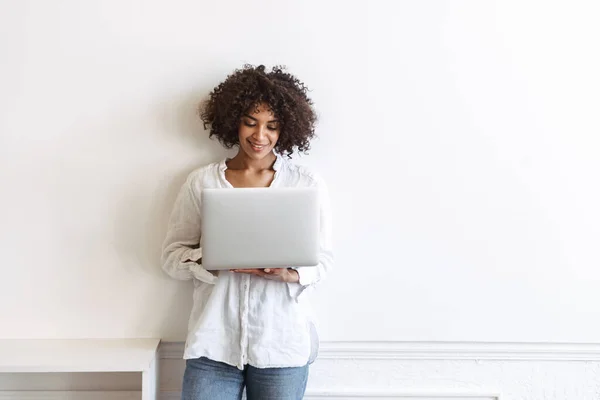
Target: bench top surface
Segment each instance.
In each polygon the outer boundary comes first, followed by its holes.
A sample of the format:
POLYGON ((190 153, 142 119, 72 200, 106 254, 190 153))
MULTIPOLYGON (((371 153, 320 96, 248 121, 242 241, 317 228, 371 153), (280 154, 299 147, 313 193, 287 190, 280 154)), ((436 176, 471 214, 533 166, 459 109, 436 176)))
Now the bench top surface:
POLYGON ((0 372, 140 372, 148 370, 156 354, 161 339, 50 339, 46 340, 32 339, 0 339, 0 372))

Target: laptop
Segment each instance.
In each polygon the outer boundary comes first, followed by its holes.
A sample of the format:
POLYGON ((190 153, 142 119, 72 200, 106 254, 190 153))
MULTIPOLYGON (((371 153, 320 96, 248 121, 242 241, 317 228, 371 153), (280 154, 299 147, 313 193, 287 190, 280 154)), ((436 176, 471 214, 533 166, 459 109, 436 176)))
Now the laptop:
POLYGON ((319 239, 319 217, 318 190, 314 188, 229 188, 225 189, 203 189, 202 194, 201 208, 202 215, 201 228, 202 266, 208 270, 215 270, 261 268, 284 268, 298 266, 314 266, 318 265, 319 239))

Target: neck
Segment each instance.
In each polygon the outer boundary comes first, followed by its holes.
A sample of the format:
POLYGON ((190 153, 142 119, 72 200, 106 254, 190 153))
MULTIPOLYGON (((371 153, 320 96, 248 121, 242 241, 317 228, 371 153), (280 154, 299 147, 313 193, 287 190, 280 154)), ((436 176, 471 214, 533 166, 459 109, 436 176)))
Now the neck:
POLYGON ((249 157, 240 149, 236 156, 231 159, 228 164, 229 168, 256 171, 261 171, 271 169, 276 160, 276 155, 272 152, 263 158, 259 160, 252 159, 249 157))

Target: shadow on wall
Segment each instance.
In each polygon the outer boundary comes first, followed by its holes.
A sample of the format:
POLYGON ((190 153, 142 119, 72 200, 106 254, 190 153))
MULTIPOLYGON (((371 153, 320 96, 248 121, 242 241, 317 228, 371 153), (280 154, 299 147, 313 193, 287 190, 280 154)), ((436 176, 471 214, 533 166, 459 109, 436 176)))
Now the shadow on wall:
MULTIPOLYGON (((138 332, 179 332, 182 328, 181 315, 188 315, 191 308, 191 301, 181 304, 171 292, 163 293, 165 288, 171 284, 171 279, 161 269, 160 260, 162 243, 165 237, 168 220, 177 194, 189 173, 197 168, 231 155, 215 140, 209 139, 198 114, 198 105, 211 89, 207 88, 176 98, 167 98, 160 102, 151 113, 156 119, 153 123, 161 128, 156 130, 162 136, 156 138, 156 143, 164 144, 165 149, 154 153, 161 155, 152 159, 140 157, 145 162, 155 164, 150 166, 140 163, 139 167, 132 171, 124 188, 114 227, 115 231, 115 246, 124 268, 135 274, 142 272, 160 279, 144 280, 144 295, 139 300, 136 317, 139 315, 138 332), (148 304, 158 304, 155 300, 158 295, 165 300, 160 302, 161 309, 157 310, 148 304), (183 169, 173 173, 173 165, 184 165, 183 169), (148 171, 161 171, 158 173, 148 173, 148 171), (157 318, 158 314, 164 318, 157 318)), ((184 286, 191 296, 192 284, 184 286)))

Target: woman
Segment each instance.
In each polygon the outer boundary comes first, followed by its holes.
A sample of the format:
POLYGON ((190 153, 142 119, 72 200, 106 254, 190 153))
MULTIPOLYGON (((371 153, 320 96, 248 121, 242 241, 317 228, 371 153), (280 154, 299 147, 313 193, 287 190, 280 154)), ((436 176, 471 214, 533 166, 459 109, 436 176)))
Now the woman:
POLYGON ((330 209, 326 186, 319 176, 303 167, 292 164, 288 159, 295 151, 304 152, 309 149, 309 141, 313 138, 316 116, 304 84, 292 75, 277 67, 268 73, 263 66, 255 67, 247 65, 229 76, 211 92, 209 98, 201 107, 201 115, 205 128, 210 126, 210 137, 215 137, 227 148, 238 147, 237 156, 197 169, 189 175, 176 200, 162 254, 163 269, 173 278, 194 281, 193 307, 189 321, 184 357, 186 364, 182 394, 182 400, 219 400, 240 399, 245 386, 248 400, 301 400, 307 384, 308 366, 316 356, 318 341, 304 294, 304 290, 320 282, 332 265, 330 209), (202 188, 275 187, 301 187, 317 186, 320 198, 320 259, 318 267, 275 268, 210 272, 202 267, 200 200, 202 188))

